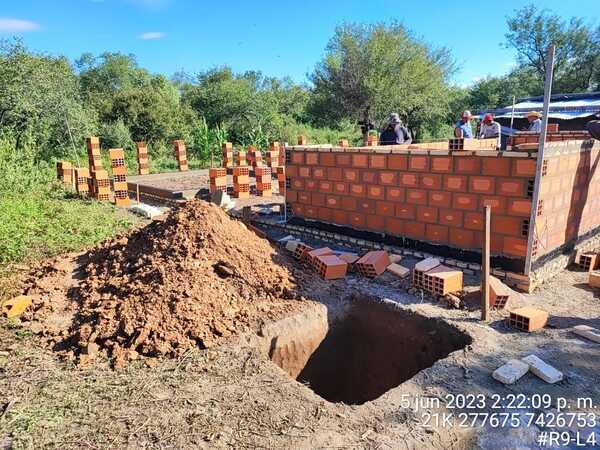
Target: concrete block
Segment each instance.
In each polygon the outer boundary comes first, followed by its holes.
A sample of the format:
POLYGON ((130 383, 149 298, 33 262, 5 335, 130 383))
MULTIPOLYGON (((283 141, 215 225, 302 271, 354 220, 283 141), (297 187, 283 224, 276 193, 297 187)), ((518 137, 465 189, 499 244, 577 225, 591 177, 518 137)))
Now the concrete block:
POLYGON ((578 325, 573 327, 571 331, 576 334, 594 342, 600 343, 600 330, 594 328, 586 325, 578 325))
POLYGON ((415 265, 414 269, 421 272, 426 272, 440 265, 442 263, 436 258, 428 258, 421 261, 415 265))
POLYGON ((513 384, 528 372, 529 368, 528 364, 522 361, 516 359, 512 359, 497 369, 492 373, 492 377, 497 380, 504 384, 513 384))
POLYGON ((552 384, 562 380, 563 378, 563 373, 558 370, 545 362, 537 356, 532 354, 520 359, 524 362, 529 365, 529 370, 534 374, 540 378, 548 383, 552 384))
POLYGON ((400 278, 405 278, 410 275, 410 269, 407 268, 400 265, 396 263, 393 263, 388 266, 386 270, 400 278))
POLYGON ((143 217, 151 219, 160 215, 164 213, 160 209, 150 205, 146 204, 138 204, 131 207, 131 211, 143 217))
POLYGON ((393 253, 389 255, 390 262, 394 264, 394 263, 398 263, 401 261, 402 257, 401 255, 395 254, 393 254, 393 253))
POLYGON ((295 240, 289 240, 285 242, 285 249, 293 253, 295 252, 296 248, 301 241, 295 240))

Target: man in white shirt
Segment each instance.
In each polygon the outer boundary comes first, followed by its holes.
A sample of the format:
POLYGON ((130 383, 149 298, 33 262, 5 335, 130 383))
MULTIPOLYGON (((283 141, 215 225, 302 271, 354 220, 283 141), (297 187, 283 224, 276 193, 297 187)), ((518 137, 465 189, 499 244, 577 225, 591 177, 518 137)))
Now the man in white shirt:
POLYGON ((497 143, 496 147, 500 149, 501 141, 501 125, 495 121, 493 115, 488 113, 484 117, 480 129, 479 135, 479 139, 497 139, 497 143))
POLYGON ((542 124, 541 117, 541 113, 533 111, 528 113, 527 114, 527 118, 529 122, 529 126, 527 130, 528 131, 537 133, 541 133, 541 128, 542 124))

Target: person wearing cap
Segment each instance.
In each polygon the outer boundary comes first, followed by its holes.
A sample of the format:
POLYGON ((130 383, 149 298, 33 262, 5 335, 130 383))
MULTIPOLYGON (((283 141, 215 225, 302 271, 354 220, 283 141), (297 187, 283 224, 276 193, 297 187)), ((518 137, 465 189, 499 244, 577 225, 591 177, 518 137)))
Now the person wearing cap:
POLYGON ((454 134, 456 138, 473 138, 473 133, 470 122, 473 116, 469 110, 463 112, 462 116, 460 121, 456 123, 454 130, 454 134))
POLYGON ((527 129, 527 131, 538 133, 541 133, 541 128, 542 124, 541 117, 541 113, 533 111, 528 113, 527 114, 527 118, 529 122, 529 126, 527 129))
POLYGON ((389 145, 408 144, 412 143, 412 139, 408 130, 403 124, 398 113, 392 113, 388 119, 388 123, 384 131, 380 135, 380 145, 389 145))
POLYGON ((501 138, 501 125, 495 121, 493 115, 488 113, 484 115, 481 126, 479 134, 479 139, 497 139, 497 148, 500 148, 501 138))

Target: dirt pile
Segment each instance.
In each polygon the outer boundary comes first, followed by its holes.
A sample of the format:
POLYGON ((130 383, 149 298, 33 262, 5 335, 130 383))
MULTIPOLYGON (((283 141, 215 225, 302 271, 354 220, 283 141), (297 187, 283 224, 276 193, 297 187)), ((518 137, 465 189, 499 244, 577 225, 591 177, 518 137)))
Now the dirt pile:
POLYGON ((164 221, 155 221, 147 226, 102 244, 80 258, 82 272, 76 287, 70 289, 69 297, 75 300, 76 310, 67 338, 84 352, 94 353, 105 350, 114 357, 117 365, 140 354, 151 356, 163 355, 178 356, 191 346, 210 347, 219 338, 238 333, 280 315, 294 306, 294 283, 291 274, 267 241, 259 237, 214 205, 195 199, 172 211, 164 221))

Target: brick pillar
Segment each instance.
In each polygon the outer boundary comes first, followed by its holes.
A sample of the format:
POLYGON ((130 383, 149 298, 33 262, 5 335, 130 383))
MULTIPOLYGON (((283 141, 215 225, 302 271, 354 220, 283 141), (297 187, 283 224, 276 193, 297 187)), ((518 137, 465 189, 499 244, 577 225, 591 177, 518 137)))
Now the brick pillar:
POLYGON ((238 166, 245 167, 248 165, 247 160, 247 155, 245 151, 243 150, 238 150, 238 151, 235 156, 235 161, 237 165, 238 166))
POLYGON ((226 142, 222 144, 222 167, 227 168, 232 168, 233 166, 233 147, 231 142, 226 142))
POLYGON ((248 150, 248 158, 249 162, 253 168, 254 169, 257 167, 262 167, 263 165, 262 156, 261 152, 251 145, 248 150))
POLYGON ((113 177, 113 186, 115 197, 115 204, 118 206, 128 206, 130 202, 129 201, 127 178, 127 168, 125 164, 124 151, 120 149, 109 149, 109 154, 111 162, 113 177))
POLYGON ((257 195, 265 197, 271 197, 272 193, 272 183, 271 185, 272 177, 271 167, 256 167, 255 169, 256 187, 257 195))
MULTIPOLYGON (((95 178, 96 171, 103 169, 101 157, 100 141, 98 137, 90 137, 86 139, 87 154, 88 153, 89 170, 92 182, 92 188, 94 184, 93 181, 95 178)), ((92 190, 91 194, 94 195, 97 193, 92 190)))
POLYGON ((73 168, 71 162, 67 161, 57 161, 57 176, 58 180, 59 180, 65 184, 70 185, 72 184, 73 172, 73 168))
POLYGON ((76 192, 80 195, 88 195, 90 190, 89 185, 90 173, 88 168, 75 168, 75 176, 76 184, 75 182, 76 192))
POLYGON ((138 168, 138 173, 141 175, 145 175, 149 174, 149 169, 148 150, 146 144, 141 141, 136 143, 137 154, 138 168))
POLYGON ((274 171, 279 164, 280 152, 280 146, 279 142, 275 141, 270 144, 269 151, 266 152, 266 165, 274 171))
POLYGON ((307 140, 306 136, 302 135, 298 136, 298 141, 297 139, 298 145, 307 145, 307 140))
POLYGON ((375 135, 370 135, 367 137, 367 141, 366 145, 369 146, 377 146, 378 144, 378 137, 375 135))
POLYGON ((340 139, 338 143, 338 146, 343 147, 348 147, 349 145, 349 143, 347 139, 340 139))
POLYGON ((95 198, 99 201, 110 201, 110 182, 108 173, 105 169, 100 169, 95 172, 95 176, 92 180, 93 184, 92 192, 94 192, 95 198))
POLYGON ((218 191, 222 191, 227 192, 227 168, 209 168, 210 192, 212 193, 218 191))
POLYGON ((277 177, 278 183, 279 195, 283 195, 285 191, 286 178, 285 177, 285 167, 281 166, 280 166, 278 167, 277 168, 277 177))
POLYGON ((175 153, 176 158, 178 163, 178 167, 179 171, 188 171, 188 164, 185 144, 183 140, 175 140, 173 142, 175 153))
POLYGON ((234 196, 237 198, 249 198, 250 194, 249 175, 249 167, 242 167, 238 166, 233 168, 233 174, 234 196))

